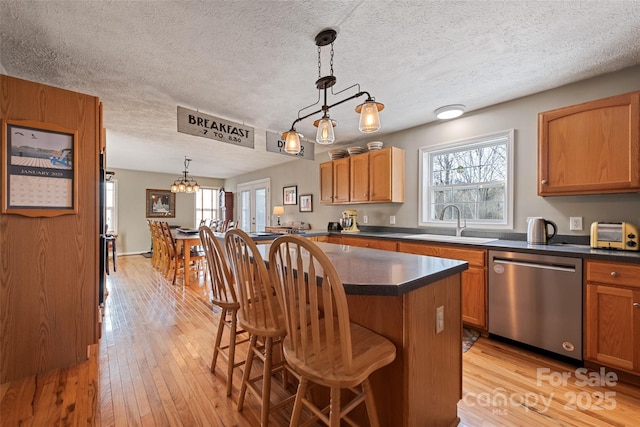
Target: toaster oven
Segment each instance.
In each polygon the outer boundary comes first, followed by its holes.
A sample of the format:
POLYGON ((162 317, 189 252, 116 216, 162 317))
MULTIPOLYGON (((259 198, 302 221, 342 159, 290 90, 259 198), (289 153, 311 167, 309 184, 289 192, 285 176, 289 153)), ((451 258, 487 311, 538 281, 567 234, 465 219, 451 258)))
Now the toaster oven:
POLYGON ((590 243, 591 247, 596 248, 600 248, 637 251, 640 249, 638 233, 638 229, 630 223, 623 222, 619 223, 601 222, 595 222, 591 224, 590 243))

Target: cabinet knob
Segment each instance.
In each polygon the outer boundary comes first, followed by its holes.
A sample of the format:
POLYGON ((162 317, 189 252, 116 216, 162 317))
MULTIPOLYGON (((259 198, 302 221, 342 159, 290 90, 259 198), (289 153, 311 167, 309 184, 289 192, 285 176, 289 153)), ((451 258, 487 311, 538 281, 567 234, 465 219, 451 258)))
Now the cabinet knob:
POLYGON ((613 277, 617 277, 620 275, 615 271, 613 271, 609 274, 613 277))
POLYGON ((542 181, 541 179, 541 183, 542 185, 546 185, 548 184, 548 180, 544 179, 542 181))
POLYGON ((640 303, 636 302, 634 302, 633 305, 634 308, 640 308, 640 303))

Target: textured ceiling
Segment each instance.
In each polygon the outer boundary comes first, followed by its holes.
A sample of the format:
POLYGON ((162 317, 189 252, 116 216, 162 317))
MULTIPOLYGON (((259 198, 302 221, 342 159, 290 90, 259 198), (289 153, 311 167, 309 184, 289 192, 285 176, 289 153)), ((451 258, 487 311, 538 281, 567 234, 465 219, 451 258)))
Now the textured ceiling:
MULTIPOLYGON (((357 83, 384 105, 381 134, 366 137, 357 132, 357 114, 352 110, 360 101, 353 100, 331 110, 331 117, 337 120, 336 137, 340 144, 383 139, 385 134, 436 120, 432 111, 446 104, 461 103, 474 110, 640 63, 640 0, 594 1, 283 1, 10 1, 0 0, 0 68, 5 74, 98 96, 103 103, 108 146, 108 167, 180 174, 184 155, 193 158, 190 168, 191 175, 224 178, 289 161, 290 157, 265 152, 265 130, 280 132, 288 130, 300 109, 316 101, 317 51, 313 37, 327 26, 336 29, 334 71, 337 91, 357 83), (178 105, 256 128, 255 150, 179 133, 176 129, 176 109, 178 105)), ((313 119, 304 120, 296 129, 314 139, 313 119)), ((327 74, 328 60, 323 56, 323 75, 327 74)))

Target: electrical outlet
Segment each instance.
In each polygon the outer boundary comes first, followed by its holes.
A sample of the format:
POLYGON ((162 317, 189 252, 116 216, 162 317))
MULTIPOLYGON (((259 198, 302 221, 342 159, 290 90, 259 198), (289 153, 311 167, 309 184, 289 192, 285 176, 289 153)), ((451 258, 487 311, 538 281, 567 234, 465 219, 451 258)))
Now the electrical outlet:
POLYGON ((396 223, 396 218, 393 214, 391 217, 390 215, 390 220, 389 220, 391 225, 397 224, 396 223))
POLYGON ((444 306, 438 306, 436 310, 436 335, 444 330, 444 306))
POLYGON ((583 217, 570 217, 570 230, 580 231, 583 230, 583 217))
POLYGON ((365 215, 363 217, 363 224, 368 224, 368 217, 369 216, 365 215))

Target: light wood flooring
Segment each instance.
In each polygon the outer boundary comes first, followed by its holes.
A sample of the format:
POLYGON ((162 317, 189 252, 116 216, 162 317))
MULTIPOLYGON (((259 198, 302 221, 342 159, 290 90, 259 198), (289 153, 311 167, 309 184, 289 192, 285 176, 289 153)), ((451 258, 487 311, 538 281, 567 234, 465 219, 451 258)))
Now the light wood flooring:
MULTIPOLYGON (((118 272, 108 275, 109 296, 106 304, 102 340, 90 349, 90 359, 83 364, 0 385, 0 426, 68 426, 85 425, 110 426, 258 426, 259 410, 256 400, 248 394, 243 412, 236 411, 240 370, 236 374, 232 396, 226 397, 224 364, 219 362, 215 375, 209 369, 218 316, 207 301, 207 286, 201 278, 197 287, 185 289, 180 285, 173 287, 152 268, 148 259, 138 255, 118 257, 118 272)), ((640 388, 623 384, 579 387, 575 367, 482 337, 463 357, 463 398, 457 407, 462 426, 640 426, 640 388), (562 385, 552 382, 563 374, 571 376, 562 385)), ((273 426, 287 425, 288 410, 274 414, 270 421, 273 426)), ((286 392, 275 387, 275 399, 286 392)))

